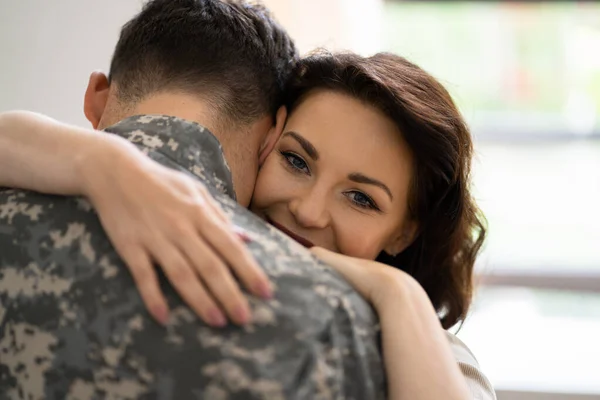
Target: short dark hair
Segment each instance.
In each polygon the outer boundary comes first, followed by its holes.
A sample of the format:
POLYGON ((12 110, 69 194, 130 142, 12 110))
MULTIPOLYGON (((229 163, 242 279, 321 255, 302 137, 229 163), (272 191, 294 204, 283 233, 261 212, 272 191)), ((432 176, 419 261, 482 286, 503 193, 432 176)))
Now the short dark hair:
POLYGON ((116 83, 118 100, 126 102, 136 102, 150 94, 165 90, 180 90, 188 93, 206 96, 214 106, 216 114, 234 123, 249 123, 268 113, 274 115, 283 100, 283 91, 297 58, 297 51, 291 38, 262 5, 241 0, 150 0, 144 6, 141 12, 123 26, 110 66, 109 81, 116 83))
POLYGON ((465 122, 446 89, 434 78, 422 69, 404 58, 390 53, 380 53, 368 58, 350 53, 333 54, 326 52, 319 52, 300 60, 287 92, 286 104, 290 113, 315 89, 326 89, 341 92, 358 99, 382 111, 395 122, 413 154, 414 168, 408 200, 409 217, 419 225, 418 234, 410 246, 395 257, 382 252, 376 260, 406 271, 422 285, 439 314, 444 328, 449 328, 466 317, 473 293, 473 269, 476 257, 484 241, 487 222, 470 194, 470 172, 473 150, 472 138, 465 122))

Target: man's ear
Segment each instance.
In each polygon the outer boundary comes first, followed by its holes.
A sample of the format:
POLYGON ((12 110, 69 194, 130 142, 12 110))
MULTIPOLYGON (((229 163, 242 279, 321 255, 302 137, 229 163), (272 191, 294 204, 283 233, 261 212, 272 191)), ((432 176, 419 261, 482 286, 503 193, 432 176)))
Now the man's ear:
POLYGON ((418 229, 418 224, 414 221, 408 221, 403 225, 398 233, 394 236, 393 236, 384 249, 386 253, 392 256, 396 256, 403 251, 412 244, 416 237, 418 229))
POLYGON ((103 72, 95 71, 91 73, 84 98, 84 114, 95 130, 98 127, 107 104, 109 93, 109 83, 108 78, 103 72))
POLYGON ((285 106, 281 106, 276 113, 275 122, 267 134, 264 138, 259 150, 259 166, 262 166, 268 155, 272 152, 282 133, 284 128, 287 116, 287 110, 285 106))

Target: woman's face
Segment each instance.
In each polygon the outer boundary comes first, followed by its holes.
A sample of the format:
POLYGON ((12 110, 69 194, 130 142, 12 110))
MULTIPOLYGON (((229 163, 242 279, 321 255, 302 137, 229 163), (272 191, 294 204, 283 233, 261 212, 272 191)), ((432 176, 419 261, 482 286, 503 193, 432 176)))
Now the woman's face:
POLYGON ((410 152, 395 124, 380 111, 347 95, 332 91, 320 90, 310 93, 296 108, 288 119, 281 139, 260 170, 251 205, 252 211, 306 246, 316 245, 345 255, 374 260, 380 252, 397 253, 409 244, 410 228, 407 218, 407 198, 412 171, 412 161, 410 152))

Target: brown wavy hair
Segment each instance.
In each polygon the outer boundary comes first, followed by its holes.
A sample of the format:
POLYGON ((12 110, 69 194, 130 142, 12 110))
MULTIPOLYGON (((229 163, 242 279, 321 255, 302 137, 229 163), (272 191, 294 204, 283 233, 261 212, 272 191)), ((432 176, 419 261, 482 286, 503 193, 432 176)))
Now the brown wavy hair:
POLYGON ((418 66, 399 56, 387 53, 379 53, 371 57, 364 57, 350 53, 317 52, 300 60, 287 91, 286 104, 290 113, 314 89, 327 89, 347 94, 382 111, 395 122, 412 152, 415 164, 408 199, 409 218, 418 223, 418 232, 410 246, 396 256, 381 253, 376 260, 407 272, 421 284, 438 313, 443 327, 447 329, 466 318, 473 294, 473 270, 476 257, 485 239, 486 221, 470 194, 470 171, 473 152, 473 143, 468 127, 448 92, 437 80, 418 66))

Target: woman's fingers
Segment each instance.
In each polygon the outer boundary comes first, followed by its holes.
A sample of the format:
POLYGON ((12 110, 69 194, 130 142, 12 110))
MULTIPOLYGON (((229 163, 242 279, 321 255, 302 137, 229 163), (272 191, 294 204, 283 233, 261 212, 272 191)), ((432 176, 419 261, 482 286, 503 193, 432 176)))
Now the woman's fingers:
POLYGON ((122 248, 119 252, 126 264, 127 264, 137 286, 143 301, 151 315, 160 323, 164 325, 168 322, 169 312, 166 300, 160 289, 156 273, 152 264, 151 260, 146 252, 142 247, 136 246, 132 246, 128 248, 122 248))
POLYGON ((360 295, 375 306, 376 310, 377 308, 384 305, 391 297, 397 296, 405 290, 416 287, 422 290, 417 282, 407 274, 398 269, 370 260, 359 259, 331 252, 321 248, 314 247, 310 249, 313 254, 339 272, 355 289, 360 295))
POLYGON ((369 288, 369 275, 364 266, 363 266, 354 258, 335 253, 319 247, 312 247, 310 250, 315 256, 337 271, 363 296, 368 296, 369 288))
POLYGON ((209 210, 220 220, 225 223, 231 223, 228 217, 220 205, 214 199, 203 183, 199 182, 196 182, 196 189, 199 194, 199 206, 202 207, 206 206, 207 208, 206 212, 209 210))
POLYGON ((247 300, 231 273, 231 270, 219 258, 207 244, 197 238, 189 236, 187 240, 182 241, 181 247, 185 252, 189 260, 191 260, 197 274, 197 279, 201 279, 212 296, 221 306, 231 320, 235 323, 242 325, 250 322, 251 317, 249 305, 247 300))
POLYGON ((193 267, 191 267, 188 261, 177 248, 171 245, 166 245, 159 251, 154 251, 154 256, 156 260, 161 266, 170 282, 183 299, 201 319, 210 325, 218 327, 226 326, 227 321, 225 316, 204 285, 200 280, 193 267))
POLYGON ((145 167, 141 164, 131 170, 136 173, 129 179, 121 179, 117 190, 100 193, 95 201, 103 224, 115 247, 131 270, 144 302, 154 317, 163 324, 168 320, 167 303, 159 285, 152 261, 156 262, 164 271, 168 279, 187 304, 207 323, 214 326, 226 325, 226 316, 236 323, 243 324, 250 320, 250 311, 248 303, 235 278, 239 278, 242 285, 257 296, 270 297, 272 290, 267 276, 258 265, 244 244, 242 235, 235 230, 226 213, 204 185, 184 174, 151 164, 145 167), (127 246, 134 242, 140 248, 134 252, 127 246))
POLYGON ((340 268, 344 269, 348 267, 349 262, 355 261, 350 257, 339 254, 328 250, 321 247, 313 246, 310 250, 315 256, 324 262, 335 268, 340 268))
POLYGON ((265 298, 270 298, 272 295, 272 286, 266 274, 258 264, 245 245, 237 232, 235 232, 232 225, 228 223, 226 224, 199 210, 198 215, 199 219, 197 228, 210 245, 212 250, 225 261, 248 290, 255 295, 265 298))
POLYGON ((311 252, 321 260, 336 270, 349 279, 357 275, 361 275, 359 267, 356 266, 352 258, 335 253, 320 247, 315 246, 310 249, 311 252))
POLYGON ((197 182, 197 187, 200 192, 203 196, 207 202, 207 206, 214 210, 215 215, 222 221, 229 226, 230 226, 230 230, 234 232, 236 237, 242 240, 242 242, 247 243, 251 242, 251 238, 241 229, 232 224, 231 220, 221 206, 212 196, 201 182, 197 182))

